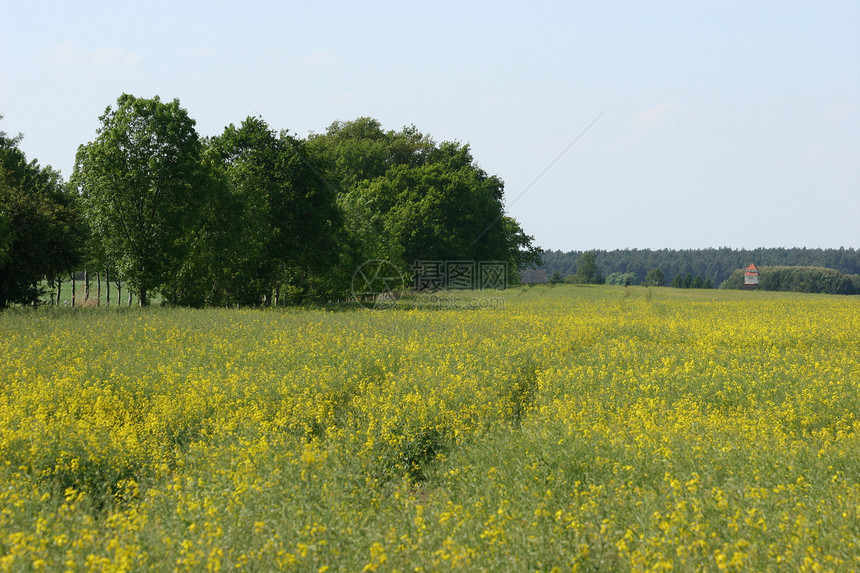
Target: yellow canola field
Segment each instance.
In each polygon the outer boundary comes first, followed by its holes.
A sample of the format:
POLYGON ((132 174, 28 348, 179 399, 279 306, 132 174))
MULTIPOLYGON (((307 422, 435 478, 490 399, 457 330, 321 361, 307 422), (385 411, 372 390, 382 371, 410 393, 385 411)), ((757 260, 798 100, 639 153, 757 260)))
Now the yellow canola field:
POLYGON ((49 309, 5 312, 0 321, 0 571, 267 570, 328 571, 545 571, 770 570, 844 571, 860 569, 860 298, 832 296, 559 285, 492 293, 504 306, 459 310, 413 309, 404 301, 394 310, 49 309))

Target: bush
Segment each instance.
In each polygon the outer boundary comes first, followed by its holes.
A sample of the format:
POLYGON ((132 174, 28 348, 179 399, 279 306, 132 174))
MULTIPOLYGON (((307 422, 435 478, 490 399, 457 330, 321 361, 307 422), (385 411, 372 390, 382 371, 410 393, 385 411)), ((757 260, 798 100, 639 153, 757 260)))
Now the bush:
POLYGON ((636 283, 636 274, 632 272, 627 272, 623 273, 619 272, 615 272, 610 274, 606 279, 607 284, 626 286, 628 286, 636 283))

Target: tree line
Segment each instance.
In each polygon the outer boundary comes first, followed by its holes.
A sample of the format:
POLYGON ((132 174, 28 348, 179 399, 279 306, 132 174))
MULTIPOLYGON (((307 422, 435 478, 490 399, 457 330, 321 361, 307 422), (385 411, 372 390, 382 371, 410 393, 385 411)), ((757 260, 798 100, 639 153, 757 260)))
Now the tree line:
MULTIPOLYGON (((604 250, 589 251, 594 254, 594 263, 607 278, 632 273, 635 278, 626 277, 627 284, 643 284, 650 270, 659 269, 664 278, 663 284, 670 283, 678 276, 683 283, 688 274, 694 282, 697 276, 705 283, 710 280, 713 286, 720 285, 736 271, 754 262, 757 266, 814 266, 834 269, 845 275, 860 274, 860 251, 853 248, 830 249, 776 248, 744 249, 711 248, 707 249, 673 250, 628 249, 608 251, 604 250)), ((541 253, 543 264, 537 268, 545 270, 550 277, 557 272, 560 277, 574 276, 584 251, 565 252, 548 250, 541 253)))
POLYGON ((261 117, 249 117, 214 137, 200 137, 188 112, 178 103, 124 94, 100 116, 95 139, 79 147, 70 181, 64 182, 58 172, 27 159, 18 147, 19 139, 0 132, 0 309, 12 304, 37 304, 47 285, 85 269, 136 294, 142 307, 157 292, 166 303, 185 306, 262 305, 348 299, 355 270, 368 259, 394 262, 407 275, 414 260, 505 261, 513 282, 522 268, 540 263, 540 251, 518 223, 503 211, 504 181, 481 170, 466 143, 436 141, 413 126, 387 131, 372 117, 332 123, 324 133, 302 138, 270 127, 261 117))
MULTIPOLYGON (((645 286, 666 286, 666 276, 658 266, 649 270, 642 281, 638 280, 635 272, 613 272, 606 277, 598 266, 597 257, 594 251, 586 251, 581 254, 576 265, 575 272, 566 276, 558 269, 554 270, 547 281, 551 284, 567 283, 572 284, 607 284, 623 286, 638 284, 645 286)), ((677 273, 669 286, 676 288, 708 289, 715 288, 711 279, 704 279, 700 276, 694 277, 690 274, 682 275, 677 273)))
POLYGON ((83 235, 83 223, 74 197, 65 186, 59 173, 49 167, 41 168, 35 160, 28 162, 24 154, 19 148, 20 137, 10 137, 0 130, 0 308, 4 308, 10 302, 28 303, 41 297, 39 282, 45 278, 73 272, 80 259, 80 239, 83 235))
MULTIPOLYGON (((837 270, 829 268, 810 266, 764 266, 759 268, 759 289, 764 290, 832 294, 860 294, 860 274, 845 275, 837 270)), ((721 284, 719 288, 732 289, 744 289, 744 269, 737 269, 728 279, 721 284)))

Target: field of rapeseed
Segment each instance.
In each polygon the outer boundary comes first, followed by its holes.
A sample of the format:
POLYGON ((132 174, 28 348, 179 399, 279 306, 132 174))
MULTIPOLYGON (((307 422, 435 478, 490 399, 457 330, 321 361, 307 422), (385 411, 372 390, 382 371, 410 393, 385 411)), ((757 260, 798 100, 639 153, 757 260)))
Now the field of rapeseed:
POLYGON ((842 571, 860 567, 860 299, 834 296, 608 287, 564 286, 505 290, 503 307, 472 309, 314 310, 48 309, 0 314, 0 571, 248 570, 361 571, 775 570, 842 571))

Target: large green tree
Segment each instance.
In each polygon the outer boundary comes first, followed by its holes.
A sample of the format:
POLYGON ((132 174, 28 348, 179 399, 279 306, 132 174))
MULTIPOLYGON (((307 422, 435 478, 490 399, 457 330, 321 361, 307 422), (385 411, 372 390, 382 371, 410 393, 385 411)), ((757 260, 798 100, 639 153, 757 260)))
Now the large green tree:
POLYGON ((571 278, 571 282, 578 284, 603 284, 605 280, 597 265, 595 252, 591 251, 586 251, 581 255, 575 272, 571 278))
POLYGON ((161 293, 168 304, 197 307, 215 305, 219 306, 258 303, 261 297, 249 282, 245 262, 254 260, 259 246, 253 236, 259 227, 248 221, 242 201, 231 193, 226 180, 225 165, 209 144, 204 143, 202 155, 203 175, 206 200, 201 204, 197 223, 187 229, 185 239, 188 245, 188 250, 178 270, 169 276, 161 288, 161 293))
POLYGON ((504 185, 500 178, 487 174, 476 163, 468 146, 455 142, 436 143, 413 127, 405 127, 400 131, 383 131, 378 121, 368 118, 360 118, 352 122, 336 122, 324 134, 310 137, 309 146, 317 150, 326 176, 339 191, 339 202, 344 212, 349 236, 345 247, 350 256, 342 257, 341 265, 357 265, 368 259, 386 259, 406 269, 416 260, 424 261, 445 260, 504 261, 509 264, 510 278, 517 277, 519 269, 539 262, 539 252, 515 220, 505 214, 503 205, 504 185))
POLYGON ((431 137, 421 133, 413 126, 404 127, 401 131, 384 131, 379 121, 368 117, 361 117, 351 121, 338 121, 331 124, 324 134, 312 134, 307 143, 324 166, 326 178, 339 192, 346 192, 363 182, 382 176, 391 168, 397 166, 415 167, 426 163, 431 156, 437 154, 437 148, 431 137))
POLYGON ((99 242, 99 251, 138 294, 141 306, 147 305, 150 292, 159 288, 171 274, 179 269, 189 246, 188 232, 197 221, 202 197, 200 143, 194 121, 180 105, 178 98, 165 104, 157 96, 147 99, 125 94, 118 98, 116 108, 108 107, 100 119, 101 124, 95 140, 79 148, 72 181, 79 190, 95 240, 99 242))
POLYGON ((280 298, 291 302, 318 297, 337 255, 341 219, 333 190, 316 171, 305 144, 284 131, 275 132, 261 118, 247 117, 239 126, 229 125, 222 134, 205 143, 204 161, 206 165, 208 197, 201 225, 189 230, 193 246, 192 252, 167 293, 170 300, 182 304, 269 304, 280 292, 280 298))
POLYGON ((40 283, 45 279, 53 280, 56 276, 72 271, 79 260, 83 235, 81 221, 72 195, 67 192, 59 173, 49 167, 41 168, 35 160, 28 162, 25 155, 18 146, 20 138, 11 138, 0 131, 0 310, 11 303, 36 304, 42 293, 40 283))

